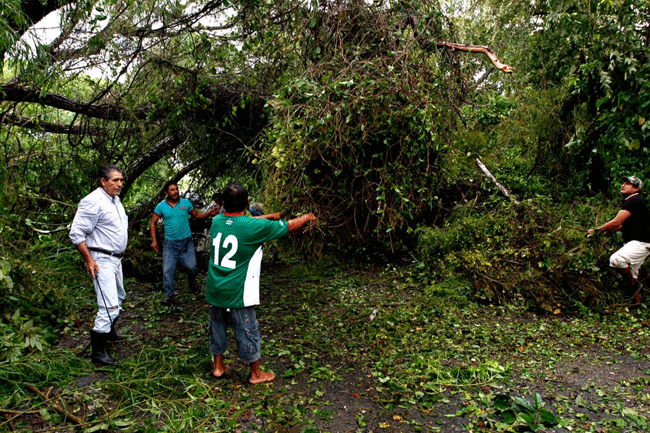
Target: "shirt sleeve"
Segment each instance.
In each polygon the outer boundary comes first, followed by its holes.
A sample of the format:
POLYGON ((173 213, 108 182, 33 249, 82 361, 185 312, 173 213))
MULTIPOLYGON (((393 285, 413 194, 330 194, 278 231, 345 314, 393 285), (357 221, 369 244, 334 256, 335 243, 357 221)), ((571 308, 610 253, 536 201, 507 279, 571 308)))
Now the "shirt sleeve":
POLYGON ((261 219, 256 220, 264 223, 261 226, 260 235, 263 239, 262 243, 263 242, 269 241, 280 238, 288 234, 288 224, 286 221, 282 220, 277 221, 261 219))
POLYGON ((164 216, 163 215, 162 208, 162 203, 160 203, 155 207, 154 212, 154 213, 160 217, 164 216))
POLYGON ((99 214, 99 204, 93 201, 88 197, 86 197, 80 201, 77 211, 73 220, 69 236, 74 245, 78 245, 86 240, 86 236, 93 231, 97 222, 99 214))

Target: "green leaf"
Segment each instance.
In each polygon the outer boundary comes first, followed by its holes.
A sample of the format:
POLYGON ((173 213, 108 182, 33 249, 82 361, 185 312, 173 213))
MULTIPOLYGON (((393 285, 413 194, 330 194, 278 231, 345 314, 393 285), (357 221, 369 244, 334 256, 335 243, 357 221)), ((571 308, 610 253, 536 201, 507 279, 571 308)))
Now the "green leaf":
POLYGON ((585 408, 587 407, 587 403, 584 399, 580 393, 576 398, 575 400, 575 404, 578 406, 585 408))
POLYGON ((533 412, 535 411, 534 407, 526 400, 521 397, 513 397, 513 400, 515 404, 528 411, 533 412))
POLYGON ((539 414, 543 421, 548 424, 553 426, 558 424, 559 422, 557 418, 548 410, 543 408, 539 410, 539 414))
POLYGON ((534 426, 536 423, 536 418, 535 414, 531 413, 520 413, 516 416, 530 427, 534 426))
POLYGON ((86 432, 91 433, 102 430, 106 430, 109 426, 109 425, 105 423, 101 423, 91 427, 84 430, 86 432))
POLYGON ((516 416, 514 412, 510 410, 509 410, 502 413, 501 414, 502 419, 504 423, 512 425, 513 424, 514 424, 516 420, 516 416))
POLYGON ((600 98, 596 103, 596 109, 599 109, 601 105, 608 101, 610 98, 607 96, 600 98))
POLYGON ((505 410, 509 409, 510 405, 510 397, 507 395, 499 394, 501 395, 496 395, 494 399, 494 407, 499 410, 505 410))

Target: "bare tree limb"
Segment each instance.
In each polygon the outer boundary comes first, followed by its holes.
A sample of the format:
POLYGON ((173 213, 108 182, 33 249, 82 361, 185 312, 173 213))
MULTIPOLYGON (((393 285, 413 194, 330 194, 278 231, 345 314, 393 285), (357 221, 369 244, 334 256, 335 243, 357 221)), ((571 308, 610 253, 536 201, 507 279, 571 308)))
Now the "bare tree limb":
POLYGON ((475 45, 454 43, 448 42, 439 41, 435 44, 440 47, 444 47, 449 48, 453 50, 459 50, 469 52, 474 52, 481 53, 485 54, 496 68, 504 72, 508 73, 512 73, 515 69, 513 67, 508 65, 501 62, 489 47, 475 45))
POLYGON ((487 176, 488 176, 501 192, 516 205, 521 204, 515 198, 511 197, 507 190, 500 184, 483 163, 477 158, 475 162, 478 168, 487 176))
POLYGON ((46 403, 66 419, 70 420, 74 424, 80 425, 84 424, 84 420, 81 418, 76 416, 68 411, 66 407, 60 405, 49 399, 49 395, 44 393, 40 391, 34 386, 30 384, 24 385, 30 390, 35 393, 46 403))
MULTIPOLYGON (((515 70, 513 67, 501 62, 491 49, 486 46, 473 45, 441 41, 436 41, 435 45, 439 47, 455 50, 485 54, 496 68, 507 73, 511 73, 515 70)), ((402 29, 406 28, 407 26, 412 28, 415 38, 422 47, 427 48, 434 44, 422 37, 418 29, 419 18, 409 13, 401 22, 400 27, 402 29)))
POLYGON ((125 172, 126 174, 124 184, 121 192, 121 196, 124 197, 134 182, 141 174, 158 161, 169 151, 174 149, 183 143, 182 139, 176 135, 172 135, 164 138, 143 154, 140 158, 129 165, 125 172))
POLYGON ((60 95, 48 93, 43 94, 39 89, 24 87, 12 84, 3 84, 1 90, 0 97, 0 101, 38 103, 55 108, 91 117, 109 120, 142 120, 147 118, 150 114, 150 110, 142 109, 131 111, 125 111, 121 107, 109 104, 89 104, 70 99, 60 95))
POLYGON ((106 134, 106 130, 102 128, 98 128, 92 127, 84 128, 77 125, 66 125, 42 121, 37 118, 29 118, 10 114, 0 116, 0 124, 12 125, 37 131, 59 134, 68 134, 72 135, 85 134, 96 136, 98 136, 106 134))

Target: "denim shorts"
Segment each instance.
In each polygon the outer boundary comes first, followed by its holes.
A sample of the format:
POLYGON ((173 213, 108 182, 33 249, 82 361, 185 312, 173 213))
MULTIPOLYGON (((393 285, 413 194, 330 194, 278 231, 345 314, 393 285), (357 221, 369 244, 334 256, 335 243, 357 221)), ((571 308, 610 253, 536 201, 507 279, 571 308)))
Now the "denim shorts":
POLYGON ((254 306, 235 309, 227 309, 210 305, 209 308, 209 318, 210 352, 214 355, 222 355, 227 350, 227 336, 226 331, 228 323, 231 324, 235 334, 238 355, 242 362, 249 364, 259 360, 260 359, 261 341, 258 323, 254 306))

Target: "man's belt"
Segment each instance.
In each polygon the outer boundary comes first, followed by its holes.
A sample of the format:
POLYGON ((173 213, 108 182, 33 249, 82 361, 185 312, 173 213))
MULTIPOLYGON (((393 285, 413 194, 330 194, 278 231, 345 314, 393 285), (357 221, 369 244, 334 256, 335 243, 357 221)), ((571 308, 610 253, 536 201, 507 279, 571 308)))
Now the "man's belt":
POLYGON ((110 251, 99 248, 92 247, 88 247, 88 250, 112 256, 118 258, 123 258, 125 254, 124 252, 119 253, 115 253, 110 251))

